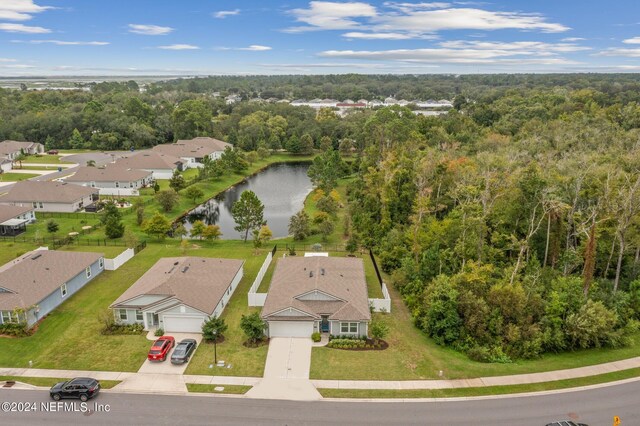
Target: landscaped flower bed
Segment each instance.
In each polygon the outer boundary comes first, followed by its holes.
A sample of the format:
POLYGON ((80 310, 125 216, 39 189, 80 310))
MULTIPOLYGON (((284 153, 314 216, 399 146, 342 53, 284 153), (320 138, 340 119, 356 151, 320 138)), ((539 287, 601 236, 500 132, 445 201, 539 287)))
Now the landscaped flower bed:
POLYGON ((387 342, 383 340, 379 340, 359 338, 332 338, 327 345, 327 347, 337 349, 361 351, 372 350, 383 350, 389 347, 387 342))

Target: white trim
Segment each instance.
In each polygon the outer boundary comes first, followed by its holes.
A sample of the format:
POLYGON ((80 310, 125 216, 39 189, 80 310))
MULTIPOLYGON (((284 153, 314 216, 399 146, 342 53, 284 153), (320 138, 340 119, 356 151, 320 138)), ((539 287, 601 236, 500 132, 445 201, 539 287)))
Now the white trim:
POLYGON ((118 318, 122 321, 128 321, 128 310, 126 309, 119 309, 118 316, 118 318), (126 313, 124 318, 122 318, 122 312, 126 313))
POLYGON ((87 266, 85 270, 86 278, 91 278, 92 275, 91 266, 87 266))
MULTIPOLYGON (((278 316, 278 313, 281 313, 288 310, 291 311, 295 311, 300 313, 304 315, 304 316, 308 316, 313 319, 317 319, 317 315, 310 313, 305 312, 293 307, 287 307, 270 314, 265 317, 267 319, 270 317, 274 316, 278 316)), ((279 316, 280 317, 286 318, 286 316, 279 316)))

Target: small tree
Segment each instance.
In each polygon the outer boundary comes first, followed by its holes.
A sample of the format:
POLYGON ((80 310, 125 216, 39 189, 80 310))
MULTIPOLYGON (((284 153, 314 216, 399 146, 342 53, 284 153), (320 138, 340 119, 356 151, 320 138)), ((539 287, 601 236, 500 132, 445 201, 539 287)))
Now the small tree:
POLYGON ((299 153, 302 154, 309 154, 313 153, 314 143, 312 136, 308 134, 304 134, 300 139, 300 149, 299 153))
POLYGON ((240 199, 232 206, 232 215, 237 225, 233 228, 240 233, 244 232, 244 241, 246 242, 250 231, 262 225, 264 221, 263 216, 264 206, 253 191, 247 190, 242 193, 240 199))
POLYGON ((119 238, 123 236, 125 231, 125 226, 118 217, 114 216, 108 216, 105 225, 105 235, 110 239, 114 239, 119 238))
POLYGON ((179 197, 175 190, 171 189, 161 191, 156 194, 156 199, 165 212, 170 212, 174 207, 177 202, 179 197))
POLYGON ((260 316, 258 312, 253 313, 248 315, 242 315, 241 319, 240 326, 243 331, 247 336, 250 342, 254 344, 258 342, 264 338, 265 323, 260 316))
POLYGON ((202 237, 208 241, 215 240, 219 239, 219 238, 222 234, 218 225, 210 225, 206 226, 202 233, 202 237))
POLYGON ((158 211, 153 217, 144 222, 142 231, 149 235, 155 236, 159 239, 164 239, 166 235, 171 229, 171 224, 168 218, 160 213, 158 211))
POLYGON ((293 235, 293 239, 297 241, 303 240, 308 236, 310 232, 309 223, 309 217, 305 211, 301 210, 290 218, 289 227, 288 229, 289 233, 293 235))
POLYGON ((183 194, 186 197, 190 199, 195 203, 196 203, 198 199, 204 196, 204 192, 199 188, 195 186, 191 186, 185 190, 183 194))
POLYGON ((189 241, 187 239, 183 239, 180 243, 180 249, 183 256, 185 256, 190 247, 189 245, 189 241))
POLYGON ((373 321, 370 325, 370 331, 373 338, 376 344, 378 344, 380 340, 385 338, 389 332, 389 328, 387 324, 383 322, 379 321, 373 321))
POLYGON ((203 339, 208 342, 219 341, 220 337, 223 336, 228 327, 224 319, 213 316, 208 318, 208 320, 203 323, 202 327, 202 331, 203 339))
POLYGON ((182 223, 180 223, 174 228, 172 232, 174 237, 178 237, 181 239, 188 234, 188 233, 185 227, 182 223))
POLYGON ((100 218, 100 221, 105 225, 110 217, 113 217, 118 220, 122 219, 121 218, 121 214, 114 201, 107 201, 104 205, 100 218))
POLYGON ((160 191, 160 187, 157 181, 155 181, 153 187, 154 193, 158 193, 160 191))
POLYGON ((328 236, 332 233, 334 229, 334 225, 332 221, 328 220, 325 220, 318 224, 318 228, 322 236, 322 240, 323 242, 327 242, 328 236))
POLYGON ((251 151, 246 154, 246 160, 250 165, 258 161, 259 157, 258 153, 255 151, 251 151))
POLYGON ((357 235, 354 233, 352 233, 351 236, 347 242, 345 249, 351 254, 355 253, 358 250, 359 246, 359 241, 357 235))
POLYGON ((196 238, 201 239, 206 228, 206 226, 202 221, 198 220, 193 223, 190 231, 190 235, 192 238, 196 238))
POLYGON ((267 225, 263 225, 259 230, 253 230, 254 238, 254 248, 258 249, 268 242, 272 237, 272 232, 267 225))
POLYGON ((87 160, 86 162, 86 166, 89 167, 95 167, 96 165, 96 164, 95 160, 87 160))
POLYGON ((173 190, 177 192, 184 188, 186 183, 185 182, 184 178, 180 173, 178 170, 175 170, 172 176, 169 181, 169 187, 173 189, 173 190))
POLYGON ((136 224, 140 226, 144 222, 145 212, 145 208, 144 203, 140 200, 136 200, 135 210, 136 214, 136 224))
POLYGON ((125 229, 124 239, 126 244, 128 248, 135 248, 139 243, 139 239, 136 234, 129 229, 125 229))
POLYGON ((57 222, 56 223, 53 219, 49 219, 46 224, 47 230, 50 234, 54 234, 59 231, 59 226, 57 222))

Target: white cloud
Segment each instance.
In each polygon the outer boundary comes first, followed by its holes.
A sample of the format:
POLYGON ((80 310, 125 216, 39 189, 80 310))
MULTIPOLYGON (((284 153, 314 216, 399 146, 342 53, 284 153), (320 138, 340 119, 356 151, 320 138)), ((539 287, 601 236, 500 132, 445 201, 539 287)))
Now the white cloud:
POLYGON ((159 26, 155 25, 137 24, 128 24, 129 32, 137 34, 157 36, 155 35, 165 35, 170 33, 175 30, 171 27, 159 26))
POLYGON ((358 28, 362 25, 353 18, 373 18, 377 16, 377 12, 375 7, 367 3, 359 2, 351 2, 343 3, 319 1, 311 1, 309 4, 309 9, 294 9, 289 12, 295 16, 296 21, 307 24, 307 26, 293 27, 284 30, 287 32, 299 32, 317 30, 345 30, 358 28))
POLYGON ((632 38, 623 40, 623 43, 632 44, 640 44, 640 37, 634 37, 632 38))
POLYGON ((573 42, 582 41, 586 40, 586 38, 576 37, 569 37, 561 39, 562 42, 573 42))
POLYGON ((536 54, 549 55, 559 53, 564 53, 591 50, 591 48, 584 46, 580 46, 573 43, 548 43, 531 41, 515 42, 504 42, 474 41, 452 40, 439 43, 440 46, 445 48, 462 49, 500 50, 516 52, 519 54, 536 54))
POLYGON ((8 58, 0 58, 0 62, 16 62, 16 59, 8 58))
POLYGON ((219 50, 228 51, 232 50, 239 51, 267 51, 272 50, 272 47, 268 46, 260 45, 251 45, 247 47, 223 47, 225 46, 216 47, 215 50, 219 50))
POLYGON ((90 46, 98 46, 109 45, 109 42, 95 41, 73 41, 51 40, 30 40, 26 41, 22 40, 11 40, 11 42, 16 43, 44 44, 51 44, 65 46, 69 45, 90 46))
POLYGON ((229 16, 235 16, 239 14, 240 13, 240 9, 236 9, 232 10, 228 10, 215 12, 213 15, 214 17, 219 19, 223 19, 229 16))
POLYGON ((511 29, 525 31, 539 31, 547 33, 563 32, 570 28, 558 23, 548 22, 544 16, 536 13, 493 11, 470 7, 459 7, 446 2, 406 3, 388 2, 383 4, 383 9, 378 9, 369 3, 359 2, 343 3, 324 1, 311 1, 307 9, 294 9, 290 11, 297 21, 307 25, 287 28, 282 31, 293 33, 308 31, 333 30, 349 30, 370 31, 375 34, 384 33, 400 33, 415 38, 447 30, 488 30, 511 29))
POLYGON ((636 58, 640 56, 640 48, 610 48, 597 53, 593 56, 611 56, 632 57, 636 58))
POLYGON ((376 33, 354 32, 349 32, 341 35, 346 38, 361 39, 386 40, 404 40, 414 38, 414 36, 408 34, 398 33, 376 33))
POLYGON ((46 28, 35 26, 26 26, 22 24, 6 23, 0 23, 0 31, 10 32, 17 33, 42 34, 47 33, 51 33, 51 30, 46 28))
POLYGON ((170 44, 172 45, 158 46, 159 49, 170 50, 196 50, 201 49, 197 46, 188 44, 170 44))
POLYGON ((28 20, 32 18, 31 14, 39 13, 52 8, 48 6, 40 6, 33 3, 33 0, 2 0, 0 3, 0 19, 6 20, 23 21, 28 20))

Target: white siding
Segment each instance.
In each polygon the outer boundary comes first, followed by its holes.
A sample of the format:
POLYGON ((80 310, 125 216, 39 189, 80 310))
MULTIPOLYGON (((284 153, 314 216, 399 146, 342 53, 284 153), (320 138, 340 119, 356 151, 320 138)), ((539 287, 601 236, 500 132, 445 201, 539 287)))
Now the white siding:
POLYGON ((183 332, 202 333, 202 325, 207 318, 202 315, 184 315, 161 315, 161 324, 166 332, 170 333, 173 332, 183 332))
POLYGON ((338 299, 332 296, 326 294, 317 290, 315 290, 311 292, 296 298, 299 300, 305 300, 312 301, 310 300, 325 301, 329 301, 338 300, 338 299))
POLYGON ((314 330, 314 321, 268 321, 268 331, 269 337, 305 337, 310 338, 314 330))

